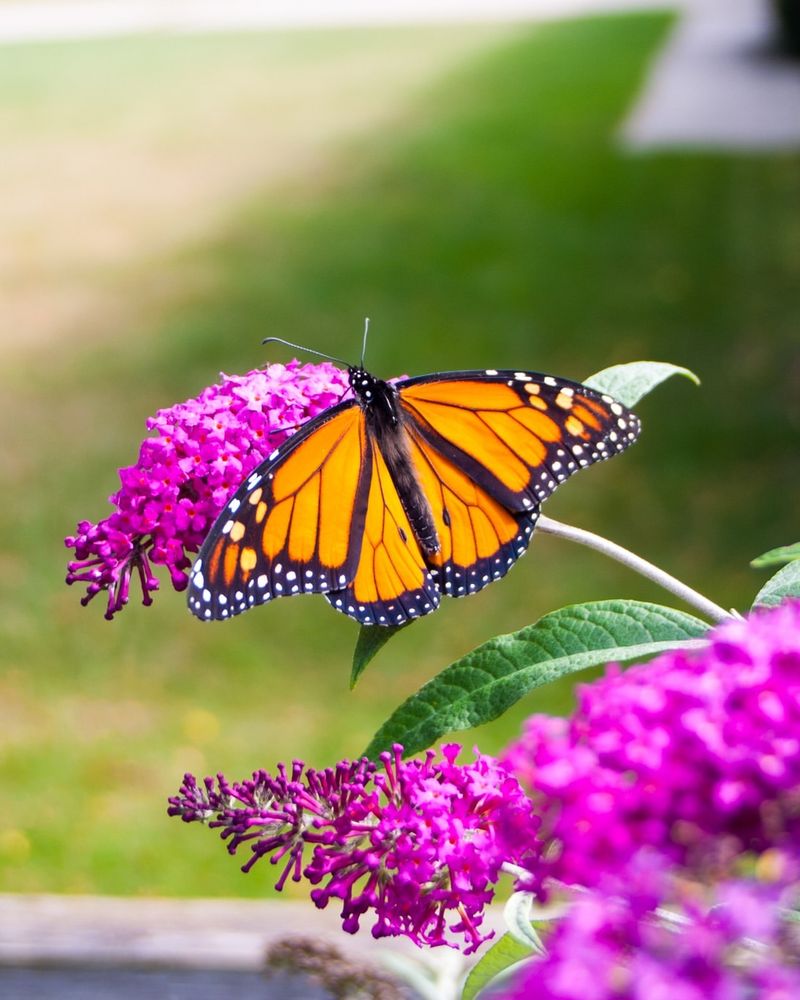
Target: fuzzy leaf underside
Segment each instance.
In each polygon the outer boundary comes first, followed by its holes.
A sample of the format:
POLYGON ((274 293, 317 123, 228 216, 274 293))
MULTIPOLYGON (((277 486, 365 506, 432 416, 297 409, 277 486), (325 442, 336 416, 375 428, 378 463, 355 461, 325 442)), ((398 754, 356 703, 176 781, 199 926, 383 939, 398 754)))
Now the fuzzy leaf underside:
POLYGON ((794 560, 786 565, 767 581, 756 596, 753 607, 772 607, 777 605, 787 598, 800 597, 800 560, 794 560))
POLYGON ((635 406, 642 398, 667 379, 674 375, 682 375, 699 385, 700 379, 689 369, 664 362, 642 361, 616 365, 605 369, 593 375, 584 383, 597 391, 610 395, 629 408, 635 406))
POLYGON ((504 907, 504 919, 508 928, 508 932, 520 943, 532 951, 544 954, 544 948, 537 932, 532 923, 532 914, 535 898, 531 891, 515 891, 509 898, 504 907))

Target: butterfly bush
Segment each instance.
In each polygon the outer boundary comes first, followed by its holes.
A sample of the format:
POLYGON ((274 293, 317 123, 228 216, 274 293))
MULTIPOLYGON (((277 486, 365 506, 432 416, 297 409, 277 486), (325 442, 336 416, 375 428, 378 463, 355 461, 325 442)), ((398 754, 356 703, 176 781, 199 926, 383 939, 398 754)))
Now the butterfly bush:
POLYGON ((702 651, 668 653, 624 673, 612 666, 605 677, 580 688, 578 708, 569 720, 533 716, 522 738, 498 760, 480 754, 472 764, 458 765, 455 743, 420 760, 403 761, 399 744, 376 765, 364 759, 317 772, 300 762, 231 785, 222 775, 199 782, 188 774, 168 813, 218 829, 231 854, 247 848, 246 872, 263 856, 280 868, 276 888, 305 879, 318 908, 339 901, 345 931, 356 932, 364 915, 373 914, 373 936, 405 935, 419 945, 451 945, 471 954, 490 936, 482 931, 484 913, 503 871, 514 871, 519 886, 544 898, 569 892, 580 898, 553 936, 548 956, 514 996, 576 997, 595 969, 608 976, 610 992, 583 993, 597 997, 743 1000, 792 996, 798 970, 783 961, 779 937, 789 930, 778 918, 800 876, 800 601, 717 626, 702 651), (733 878, 746 858, 755 858, 764 883, 733 878), (740 975, 735 957, 742 949, 754 951, 740 975), (663 928, 663 911, 678 913, 663 928), (774 963, 755 961, 774 950, 774 963))
POLYGON ((304 365, 295 360, 285 365, 276 363, 240 376, 222 376, 221 382, 204 389, 198 397, 162 410, 147 420, 147 429, 156 433, 142 442, 136 464, 120 469, 120 489, 109 498, 115 511, 97 523, 80 521, 75 535, 65 538, 66 547, 74 549, 75 559, 68 564, 67 583, 85 583, 84 606, 99 593, 107 591, 106 618, 110 619, 128 603, 132 576, 138 578, 146 606, 159 584, 152 565, 164 565, 175 590, 186 589, 191 554, 198 550, 215 519, 241 481, 298 427, 341 399, 347 387, 347 373, 328 363, 304 365))
POLYGON ((507 1000, 653 1000, 789 1000, 800 995, 800 939, 797 934, 797 874, 793 864, 773 855, 762 867, 767 877, 731 878, 706 888, 680 879, 666 858, 644 851, 627 864, 623 878, 619 874, 603 876, 598 886, 577 898, 547 940, 547 956, 529 963, 497 999, 507 1000))
POLYGON ((698 872, 725 865, 725 858, 741 852, 796 845, 800 836, 800 602, 793 601, 743 620, 731 620, 709 633, 710 644, 700 652, 676 651, 624 671, 612 665, 604 678, 579 688, 577 710, 567 719, 536 715, 527 720, 522 738, 505 752, 503 761, 532 793, 543 821, 542 834, 548 842, 547 873, 564 882, 593 886, 602 875, 623 869, 628 859, 641 845, 650 845, 672 861, 698 872))
POLYGON ((219 830, 232 855, 244 845, 251 853, 242 870, 247 871, 263 856, 282 868, 275 887, 282 890, 288 878, 315 886, 310 895, 317 907, 324 908, 332 899, 341 903, 343 930, 355 934, 368 911, 374 916, 373 937, 405 935, 418 945, 462 947, 467 955, 492 935, 481 930, 485 906, 491 901, 504 861, 526 861, 537 848, 531 803, 515 778, 492 758, 477 754, 474 763, 457 764, 459 745, 443 746, 441 760, 430 750, 423 760, 402 761, 400 745, 380 756, 381 767, 362 759, 317 772, 296 760, 290 770, 280 764, 274 777, 262 769, 242 783, 229 783, 222 775, 199 782, 188 773, 178 795, 171 798, 168 813, 187 822, 201 821, 219 830))

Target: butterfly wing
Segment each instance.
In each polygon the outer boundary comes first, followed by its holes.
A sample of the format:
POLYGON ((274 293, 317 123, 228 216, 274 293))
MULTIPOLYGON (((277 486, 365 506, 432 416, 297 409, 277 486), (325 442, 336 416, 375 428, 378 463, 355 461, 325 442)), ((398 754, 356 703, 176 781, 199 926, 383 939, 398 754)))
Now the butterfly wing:
POLYGON ((560 483, 578 470, 623 450, 637 439, 641 427, 638 418, 618 402, 579 383, 542 374, 491 370, 446 373, 406 380, 397 386, 406 420, 415 433, 509 511, 531 510, 551 495, 560 483))
POLYGON ((417 477, 429 502, 440 544, 439 551, 428 556, 434 578, 440 590, 449 596, 464 596, 478 591, 491 582, 502 577, 527 548, 539 513, 538 505, 520 512, 507 509, 472 479, 456 464, 432 446, 412 425, 408 430, 411 440, 411 457, 417 477))
POLYGON ((474 593, 504 575, 528 547, 539 512, 539 506, 572 472, 620 452, 637 438, 640 428, 638 418, 616 401, 577 383, 534 372, 453 372, 407 380, 398 385, 415 472, 428 501, 441 545, 439 551, 429 557, 438 588, 452 597, 474 593))
POLYGON ((428 613, 438 607, 440 594, 434 575, 428 566, 409 522, 406 510, 383 454, 375 441, 371 439, 369 460, 371 464, 370 482, 359 559, 353 578, 346 587, 325 595, 332 606, 363 624, 396 625, 428 613))
POLYGON ((204 543, 193 566, 189 584, 189 608, 199 619, 225 619, 272 598, 306 592, 325 592, 340 588, 356 574, 361 548, 362 528, 371 491, 373 464, 363 410, 351 400, 333 408, 313 420, 286 442, 251 474, 226 505, 204 543))

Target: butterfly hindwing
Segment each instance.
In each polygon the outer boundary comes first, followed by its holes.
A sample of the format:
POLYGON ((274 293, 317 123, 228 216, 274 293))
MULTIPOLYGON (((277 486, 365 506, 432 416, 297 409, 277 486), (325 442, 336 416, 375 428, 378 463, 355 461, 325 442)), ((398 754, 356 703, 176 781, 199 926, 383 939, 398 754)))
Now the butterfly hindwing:
POLYGON ((306 592, 325 592, 342 587, 355 573, 360 552, 361 524, 365 516, 372 471, 364 415, 356 403, 343 403, 307 424, 250 475, 223 510, 196 559, 190 578, 189 607, 200 618, 226 618, 276 597, 306 592))
POLYGON ((434 577, 441 591, 448 596, 459 597, 477 592, 491 582, 502 577, 527 548, 539 513, 538 506, 522 512, 507 509, 470 478, 456 465, 430 445, 412 426, 408 431, 411 439, 411 456, 418 479, 429 502, 440 543, 439 551, 430 556, 434 577))
POLYGON ((551 495, 559 484, 580 468, 612 456, 634 442, 641 428, 637 417, 618 402, 578 383, 544 374, 489 370, 445 373, 406 380, 397 386, 404 412, 418 434, 508 510, 532 510, 551 495))
POLYGON ((325 595, 332 606, 364 624, 395 625, 428 613, 438 607, 440 596, 434 577, 424 558, 409 521, 407 513, 382 453, 375 441, 370 441, 371 476, 358 565, 351 581, 346 587, 325 595))

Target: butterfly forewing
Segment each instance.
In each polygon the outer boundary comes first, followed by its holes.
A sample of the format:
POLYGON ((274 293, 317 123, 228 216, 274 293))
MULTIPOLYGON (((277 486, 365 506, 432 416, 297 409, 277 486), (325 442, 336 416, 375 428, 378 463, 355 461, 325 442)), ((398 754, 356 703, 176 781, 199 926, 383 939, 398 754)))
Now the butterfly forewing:
POLYGON ((409 424, 435 449, 508 510, 530 511, 552 494, 559 484, 580 468, 609 457, 629 446, 637 438, 640 428, 638 418, 619 403, 580 384, 537 373, 501 371, 449 373, 407 380, 397 387, 409 424))
POLYGON ((354 403, 346 403, 313 422, 289 440, 249 476, 223 510, 195 561, 190 579, 189 608, 200 618, 225 618, 277 597, 306 592, 325 592, 342 587, 355 573, 361 547, 361 525, 366 512, 372 466, 367 460, 369 447, 363 411, 354 403))

